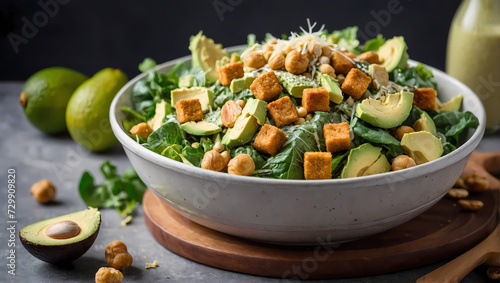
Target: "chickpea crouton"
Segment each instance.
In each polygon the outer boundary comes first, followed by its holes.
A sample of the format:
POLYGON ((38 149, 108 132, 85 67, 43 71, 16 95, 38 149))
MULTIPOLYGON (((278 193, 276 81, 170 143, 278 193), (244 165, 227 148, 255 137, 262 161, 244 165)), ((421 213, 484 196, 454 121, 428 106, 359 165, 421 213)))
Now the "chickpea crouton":
POLYGON ((432 88, 421 88, 413 90, 414 96, 413 101, 413 105, 414 105, 421 109, 426 111, 435 110, 436 108, 436 91, 432 88))
POLYGON ((323 128, 324 136, 327 149, 328 152, 333 153, 344 150, 348 150, 350 147, 350 139, 349 124, 345 122, 341 123, 325 124, 323 128))
POLYGON ((306 180, 327 179, 332 179, 332 171, 331 173, 332 167, 331 163, 332 161, 332 157, 331 153, 327 152, 304 152, 304 176, 306 180))
POLYGON ((286 134, 278 128, 269 124, 265 124, 261 129, 257 135, 253 145, 256 150, 272 155, 275 155, 286 141, 287 139, 286 134))
POLYGON ((357 58, 363 61, 365 61, 371 64, 379 64, 379 58, 378 54, 372 51, 367 51, 357 56, 357 58))
POLYGON ((336 52, 335 52, 332 57, 332 65, 335 70, 336 73, 344 74, 345 75, 354 67, 354 63, 353 63, 345 57, 349 57, 350 56, 336 52))
POLYGON ((225 85, 226 86, 230 85, 230 84, 233 79, 241 78, 245 75, 244 74, 243 62, 239 61, 241 62, 230 63, 225 65, 221 67, 217 70, 218 75, 218 79, 221 85, 225 85))
POLYGON ((295 106, 291 100, 287 95, 281 98, 268 104, 267 108, 269 116, 273 119, 277 127, 285 126, 294 122, 298 120, 298 116, 297 111, 295 106))
POLYGON ((130 130, 130 133, 133 135, 138 135, 145 139, 147 139, 149 135, 153 132, 153 130, 148 124, 143 122, 133 126, 130 130))
POLYGON ((307 111, 309 113, 316 111, 330 111, 329 102, 330 104, 330 98, 328 90, 322 87, 318 88, 312 88, 304 89, 302 99, 302 105, 307 111))
POLYGON ((261 100, 268 101, 270 100, 282 92, 283 88, 280 84, 278 78, 274 72, 270 70, 270 72, 265 73, 256 78, 250 86, 250 89, 256 98, 261 100))
POLYGON ((199 99, 182 99, 184 100, 179 100, 176 104, 177 119, 178 118, 180 124, 190 121, 199 121, 203 119, 204 117, 199 99))
POLYGON ((368 87, 372 80, 372 79, 363 72, 356 68, 352 68, 347 75, 341 87, 342 91, 355 99, 359 99, 366 91, 368 87))

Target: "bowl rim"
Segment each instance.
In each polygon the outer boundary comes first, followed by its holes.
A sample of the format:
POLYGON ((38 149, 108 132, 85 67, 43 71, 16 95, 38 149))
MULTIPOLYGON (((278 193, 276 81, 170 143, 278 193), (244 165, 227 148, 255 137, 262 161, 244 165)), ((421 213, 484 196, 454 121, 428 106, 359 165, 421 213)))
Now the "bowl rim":
MULTIPOLYGON (((354 187, 360 187, 365 186, 367 181, 371 185, 387 184, 387 179, 392 180, 399 180, 409 175, 413 177, 423 176, 438 169, 446 167, 471 154, 481 140, 485 130, 485 111, 481 102, 475 93, 471 89, 461 82, 442 71, 436 68, 423 64, 434 73, 447 78, 464 90, 470 92, 471 96, 462 94, 469 99, 472 99, 477 106, 481 109, 480 113, 474 113, 479 119, 479 125, 468 140, 452 152, 435 160, 413 167, 402 170, 352 178, 338 179, 311 180, 295 179, 283 179, 265 178, 250 176, 242 176, 213 171, 200 168, 170 159, 155 152, 149 150, 138 143, 127 135, 118 122, 116 115, 118 102, 127 90, 132 87, 140 80, 147 76, 147 73, 141 73, 133 78, 123 86, 115 96, 111 104, 109 115, 111 126, 115 136, 126 149, 145 159, 158 165, 175 171, 184 174, 188 172, 193 176, 206 179, 214 179, 229 182, 237 182, 242 181, 253 184, 257 186, 263 184, 281 186, 288 186, 294 184, 300 184, 306 189, 310 186, 341 185, 350 184, 354 187), (434 167, 435 163, 440 163, 439 168, 434 167)), ((158 65, 153 69, 156 71, 191 59, 191 55, 187 55, 158 65)), ((247 45, 239 45, 226 48, 227 51, 234 51, 245 47, 247 45)), ((409 64, 412 66, 420 62, 409 59, 409 64)))

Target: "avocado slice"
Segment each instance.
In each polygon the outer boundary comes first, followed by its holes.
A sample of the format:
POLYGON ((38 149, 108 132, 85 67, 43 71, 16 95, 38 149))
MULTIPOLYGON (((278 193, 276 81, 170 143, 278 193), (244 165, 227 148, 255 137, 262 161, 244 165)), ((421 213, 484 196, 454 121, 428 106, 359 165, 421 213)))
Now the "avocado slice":
POLYGON ((233 128, 229 130, 224 136, 221 143, 231 148, 234 147, 245 144, 251 140, 255 134, 259 126, 256 117, 252 116, 247 116, 240 119, 241 115, 237 120, 233 128))
POLYGON ((330 97, 330 101, 334 102, 334 103, 338 104, 343 101, 344 97, 340 88, 338 81, 330 76, 329 75, 318 72, 318 76, 321 86, 328 90, 330 97))
POLYGON ((437 130, 434 122, 427 112, 423 112, 418 120, 414 122, 413 126, 411 127, 416 131, 427 131, 433 134, 434 135, 436 135, 437 130))
POLYGON ((457 95, 447 102, 442 104, 438 104, 437 107, 437 112, 452 111, 452 112, 457 111, 459 111, 463 100, 463 96, 461 95, 457 95))
POLYGON ((232 79, 230 86, 230 91, 235 94, 240 92, 246 89, 250 88, 250 86, 256 78, 256 76, 254 75, 246 75, 242 78, 232 79))
POLYGON ((93 244, 98 234, 101 221, 100 213, 97 208, 90 208, 88 209, 48 219, 25 226, 19 232, 21 242, 26 250, 35 257, 43 261, 51 263, 58 263, 71 261, 76 259, 83 255, 93 244))
POLYGON ((414 159, 417 165, 425 163, 436 159, 442 156, 443 152, 443 147, 440 139, 436 137, 431 133, 426 131, 420 131, 418 132, 406 133, 401 140, 401 145, 403 148, 405 153, 414 159))
POLYGON ((187 74, 180 77, 179 76, 179 80, 178 84, 179 88, 188 88, 193 86, 194 84, 195 78, 191 74, 187 74))
POLYGON ((382 173, 390 171, 391 167, 385 155, 381 153, 382 148, 374 146, 368 143, 365 143, 351 150, 349 153, 347 162, 343 169, 341 174, 341 178, 347 178, 364 176, 382 173))
POLYGON ((209 89, 205 87, 193 87, 189 88, 184 88, 176 89, 171 91, 171 104, 174 108, 178 101, 185 99, 199 99, 202 109, 204 113, 208 111, 211 105, 213 104, 214 96, 213 92, 209 89))
POLYGON ((187 133, 193 135, 199 136, 203 136, 212 135, 216 133, 221 132, 222 129, 217 125, 216 124, 204 121, 194 122, 195 121, 191 121, 181 124, 181 128, 187 133))
POLYGON ((190 40, 189 49, 191 51, 192 57, 191 65, 201 67, 206 73, 206 80, 210 82, 216 82, 218 78, 216 66, 216 62, 227 56, 227 52, 223 49, 221 44, 215 44, 213 40, 205 36, 201 30, 197 35, 191 36, 190 40))
POLYGON ((274 71, 279 80, 280 84, 287 90, 290 95, 294 97, 301 98, 303 90, 307 88, 316 88, 317 86, 316 81, 300 75, 295 75, 285 71, 274 71))
POLYGON ((383 66, 376 64, 371 64, 368 69, 368 74, 371 76, 373 84, 377 89, 381 87, 382 86, 387 86, 389 82, 389 76, 387 70, 383 66))
POLYGON ((386 41, 378 50, 377 53, 382 66, 385 67, 388 73, 392 72, 394 69, 398 68, 405 69, 409 58, 407 51, 407 46, 402 36, 398 36, 386 41))
POLYGON ((388 94, 384 101, 385 102, 370 98, 364 100, 356 106, 356 116, 368 123, 374 126, 386 129, 392 128, 398 126, 406 120, 409 115, 412 108, 413 100, 413 92, 399 92, 401 93, 388 94))
POLYGON ((172 106, 168 104, 165 100, 161 100, 160 102, 156 104, 155 113, 155 114, 151 119, 147 121, 147 124, 155 131, 163 125, 163 120, 166 116, 167 115, 172 113, 173 111, 172 106))
POLYGON ((266 102, 262 100, 251 98, 249 98, 246 103, 238 119, 242 119, 248 116, 254 116, 256 119, 258 124, 260 125, 264 125, 266 121, 267 113, 267 102, 266 102))

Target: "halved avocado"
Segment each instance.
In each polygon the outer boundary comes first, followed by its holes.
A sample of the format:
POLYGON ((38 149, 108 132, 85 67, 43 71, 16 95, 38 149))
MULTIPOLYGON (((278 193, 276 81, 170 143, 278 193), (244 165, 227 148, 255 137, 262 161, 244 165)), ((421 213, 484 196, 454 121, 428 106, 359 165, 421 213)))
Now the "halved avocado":
POLYGON ((441 140, 429 132, 425 131, 421 131, 417 132, 408 133, 404 134, 401 140, 401 145, 403 148, 405 153, 414 159, 417 165, 425 163, 436 159, 442 156, 444 151, 442 145, 441 140))
POLYGON ((435 135, 437 131, 436 127, 434 122, 427 112, 423 112, 418 120, 414 122, 414 123, 412 127, 415 131, 427 131, 435 135))
POLYGON ((216 62, 227 56, 227 52, 223 49, 221 44, 215 44, 213 40, 207 37, 200 31, 197 35, 191 36, 189 48, 192 54, 192 66, 198 66, 202 68, 206 73, 206 79, 210 82, 214 82, 218 79, 216 66, 216 62))
POLYGON ((181 128, 187 133, 193 135, 200 136, 204 136, 211 135, 216 133, 221 132, 222 129, 217 125, 216 124, 204 121, 194 122, 195 121, 191 121, 181 124, 181 128))
POLYGON ((461 95, 457 95, 450 100, 445 103, 437 105, 437 112, 452 111, 459 111, 463 100, 463 96, 461 95))
POLYGON ((413 100, 413 92, 399 92, 401 93, 388 94, 383 102, 371 98, 365 99, 357 105, 355 114, 362 120, 374 126, 386 129, 392 128, 401 125, 408 117, 412 108, 413 100))
POLYGON ((407 46, 404 40, 404 37, 400 36, 386 41, 379 49, 377 52, 381 65, 386 68, 388 73, 392 72, 394 69, 398 68, 405 69, 409 58, 407 51, 407 46))
POLYGON ((51 263, 59 263, 71 261, 76 259, 83 255, 93 244, 98 234, 101 221, 100 213, 97 208, 90 208, 88 209, 48 219, 25 226, 19 232, 21 242, 27 251, 40 260, 51 263))
POLYGON ((381 154, 382 148, 374 146, 368 143, 365 143, 351 150, 349 153, 347 162, 343 169, 341 174, 341 178, 347 178, 364 176, 382 173, 390 171, 391 167, 387 159, 382 152, 381 154))

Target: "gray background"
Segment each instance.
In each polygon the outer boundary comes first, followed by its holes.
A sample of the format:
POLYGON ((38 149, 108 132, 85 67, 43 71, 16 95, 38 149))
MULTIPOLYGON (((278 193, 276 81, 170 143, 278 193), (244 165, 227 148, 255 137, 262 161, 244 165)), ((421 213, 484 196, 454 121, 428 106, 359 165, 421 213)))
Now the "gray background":
MULTIPOLYGON (((329 31, 357 24, 363 34, 374 35, 379 31, 387 38, 403 34, 408 45, 411 58, 444 70, 447 37, 451 20, 461 0, 436 1, 432 0, 342 1, 324 1, 310 0, 292 1, 208 0, 203 1, 127 0, 89 1, 75 0, 1 0, 0 5, 0 80, 24 80, 40 69, 57 65, 69 67, 90 75, 105 67, 121 68, 131 77, 138 74, 137 65, 146 57, 151 57, 160 63, 189 54, 188 45, 190 36, 201 30, 208 36, 225 46, 239 45, 246 42, 247 33, 256 33, 258 40, 263 40, 265 33, 269 32, 276 36, 299 30, 299 26, 306 27, 306 18, 325 25, 329 31), (42 7, 39 3, 59 3, 55 1, 67 4, 58 4, 58 10, 44 20, 42 7), (7 36, 9 32, 24 37, 27 42, 19 44, 17 54, 7 36), (23 32, 24 23, 23 18, 40 26, 36 32, 23 32), (218 13, 214 5, 220 7, 226 3, 227 11, 218 13), (396 5, 390 10, 387 5, 396 5)), ((363 44, 365 39, 360 35, 360 40, 363 44)))

